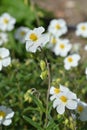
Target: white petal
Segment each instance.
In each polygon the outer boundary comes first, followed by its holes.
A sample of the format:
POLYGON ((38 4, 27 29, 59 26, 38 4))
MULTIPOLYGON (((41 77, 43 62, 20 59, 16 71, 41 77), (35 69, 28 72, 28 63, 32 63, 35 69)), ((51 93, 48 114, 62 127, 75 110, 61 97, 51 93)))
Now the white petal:
POLYGON ((0 60, 0 72, 2 69, 2 62, 0 60))
POLYGON ((8 57, 10 53, 8 49, 4 48, 0 48, 0 56, 3 58, 8 57))
POLYGON ((11 124, 12 123, 11 119, 7 119, 9 120, 4 120, 3 123, 3 125, 7 126, 11 124))
POLYGON ((41 35, 45 30, 42 26, 40 27, 34 29, 34 31, 37 33, 35 34, 41 35))
POLYGON ((43 34, 40 40, 41 40, 41 46, 44 47, 49 40, 49 35, 45 34, 43 34))
POLYGON ((70 91, 67 93, 67 97, 70 99, 77 99, 77 98, 76 94, 70 91))
POLYGON ((72 67, 67 63, 64 65, 64 67, 67 71, 68 70, 72 67))
POLYGON ((55 94, 51 96, 50 99, 52 102, 57 96, 55 94))
POLYGON ((2 64, 5 68, 6 67, 11 64, 11 58, 9 57, 2 60, 2 64))
POLYGON ((63 114, 65 112, 65 108, 64 104, 61 104, 57 106, 57 109, 56 109, 59 114, 63 114))
POLYGON ((77 102, 73 100, 68 100, 66 106, 67 108, 73 110, 74 108, 75 110, 77 106, 77 102))
POLYGON ((14 111, 13 113, 12 109, 8 108, 6 112, 7 114, 5 118, 8 119, 8 118, 12 118, 14 115, 14 111))
POLYGON ((50 94, 54 94, 54 89, 56 88, 52 86, 50 89, 50 94))
POLYGON ((60 90, 63 92, 68 92, 70 90, 68 88, 62 85, 60 85, 60 90))
POLYGON ((84 111, 80 114, 80 117, 79 117, 81 121, 87 121, 87 106, 84 111))
POLYGON ((55 99, 53 103, 53 108, 57 107, 60 103, 61 105, 61 101, 59 99, 55 99))

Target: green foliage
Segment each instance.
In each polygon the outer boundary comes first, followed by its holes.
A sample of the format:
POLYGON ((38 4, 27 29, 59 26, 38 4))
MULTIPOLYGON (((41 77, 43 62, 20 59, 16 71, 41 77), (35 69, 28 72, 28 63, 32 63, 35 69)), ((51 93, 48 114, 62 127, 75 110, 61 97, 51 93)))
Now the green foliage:
MULTIPOLYGON (((26 44, 21 44, 20 42, 15 40, 14 37, 15 30, 20 26, 26 26, 32 28, 38 26, 38 19, 40 25, 45 25, 46 27, 46 23, 41 19, 45 19, 46 13, 46 12, 41 10, 40 8, 36 6, 33 9, 32 6, 29 1, 29 5, 26 5, 23 0, 1 0, 0 3, 0 14, 7 12, 17 19, 17 21, 15 29, 11 32, 8 32, 8 39, 9 39, 8 43, 4 44, 3 46, 9 49, 11 54, 12 61, 11 65, 5 68, 5 66, 0 73, 0 105, 4 105, 10 107, 14 110, 15 114, 11 125, 7 127, 3 126, 2 127, 3 130, 57 130, 73 130, 72 126, 72 122, 70 122, 71 116, 70 114, 58 115, 56 111, 53 109, 52 102, 48 101, 48 112, 46 109, 47 104, 46 100, 48 85, 48 75, 47 64, 42 53, 42 52, 37 51, 37 53, 33 54, 26 52, 25 45, 26 44), (25 95, 28 90, 32 93, 27 94, 29 100, 25 100, 25 95), (48 119, 46 123, 46 113, 48 119), (40 12, 41 14, 43 16, 40 16, 40 12), (34 88, 34 91, 30 91, 33 90, 34 88)), ((68 71, 65 70, 63 62, 64 58, 58 57, 55 56, 51 51, 46 48, 44 48, 45 55, 46 55, 49 62, 50 69, 51 75, 51 85, 53 85, 58 88, 59 84, 65 85, 76 93, 80 99, 86 101, 87 93, 87 81, 84 72, 85 68, 87 65, 87 60, 81 61, 80 65, 79 66, 68 71)), ((76 122, 76 126, 78 130, 86 130, 86 123, 81 122, 77 120, 76 122)))

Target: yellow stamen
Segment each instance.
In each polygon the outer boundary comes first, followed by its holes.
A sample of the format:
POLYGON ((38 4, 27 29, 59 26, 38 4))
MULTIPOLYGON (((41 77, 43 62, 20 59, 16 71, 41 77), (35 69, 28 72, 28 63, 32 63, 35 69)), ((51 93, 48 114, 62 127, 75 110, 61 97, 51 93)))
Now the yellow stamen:
POLYGON ((52 42, 51 40, 52 44, 54 44, 55 46, 56 42, 56 38, 52 38, 52 42))
POLYGON ((54 90, 55 95, 56 94, 60 93, 60 89, 56 88, 54 90))
POLYGON ((81 28, 83 31, 87 29, 85 28, 87 27, 83 26, 81 28))
POLYGON ((10 21, 6 18, 3 19, 5 20, 3 20, 5 24, 6 24, 10 21))
POLYGON ((63 96, 60 97, 61 101, 62 99, 62 102, 66 103, 64 102, 67 102, 67 97, 63 96))
POLYGON ((55 27, 57 30, 61 29, 61 26, 58 24, 57 23, 55 27))
POLYGON ((60 48, 63 49, 65 48, 65 45, 64 44, 60 44, 60 48))
POLYGON ((37 41, 38 39, 37 35, 35 33, 31 33, 29 37, 32 41, 37 41))
POLYGON ((83 111, 83 107, 79 105, 77 108, 78 112, 82 112, 83 111))
POLYGON ((0 111, 0 118, 4 118, 6 115, 7 114, 3 111, 0 111))
POLYGON ((24 33, 26 32, 22 31, 19 33, 23 36, 26 34, 24 33))
POLYGON ((71 58, 70 56, 68 59, 68 62, 72 62, 73 60, 72 56, 71 58))

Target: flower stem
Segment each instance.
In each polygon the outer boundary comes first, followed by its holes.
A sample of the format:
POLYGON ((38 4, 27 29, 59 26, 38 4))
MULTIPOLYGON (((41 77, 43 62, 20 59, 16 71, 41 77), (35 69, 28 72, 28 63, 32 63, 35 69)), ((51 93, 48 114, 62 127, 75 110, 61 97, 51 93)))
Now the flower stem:
POLYGON ((48 71, 48 88, 47 93, 46 106, 46 117, 45 126, 47 126, 48 120, 48 109, 49 99, 50 87, 51 78, 50 71, 49 63, 46 58, 47 67, 48 71))

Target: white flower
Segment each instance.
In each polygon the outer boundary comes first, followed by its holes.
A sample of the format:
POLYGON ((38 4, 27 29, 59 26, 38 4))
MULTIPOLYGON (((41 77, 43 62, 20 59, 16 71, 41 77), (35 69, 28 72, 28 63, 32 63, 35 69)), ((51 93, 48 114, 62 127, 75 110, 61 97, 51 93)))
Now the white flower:
POLYGON ((85 45, 84 50, 87 51, 87 45, 85 45))
POLYGON ((25 37, 27 33, 29 30, 29 28, 25 27, 20 27, 16 30, 15 34, 15 38, 21 42, 21 43, 25 43, 25 37))
POLYGON ((77 25, 76 34, 77 36, 81 36, 85 38, 87 38, 87 22, 83 22, 85 23, 80 23, 77 25))
POLYGON ((49 39, 48 35, 42 34, 45 30, 43 27, 39 27, 37 28, 33 29, 35 30, 29 30, 25 38, 26 42, 26 50, 29 52, 35 53, 37 51, 38 47, 43 47, 49 40, 49 39))
POLYGON ((82 121, 87 121, 87 103, 83 102, 79 100, 78 101, 76 111, 79 115, 79 119, 82 121))
POLYGON ((76 94, 72 92, 69 90, 66 92, 64 92, 59 95, 58 98, 56 98, 53 102, 53 107, 56 108, 56 109, 59 114, 63 114, 65 111, 65 107, 71 110, 72 110, 76 109, 77 105, 77 103, 76 98, 77 100, 76 94))
POLYGON ((5 31, 9 31, 13 30, 14 26, 14 25, 16 22, 15 18, 14 18, 7 13, 6 13, 2 14, 2 16, 0 18, 0 30, 5 31))
POLYGON ((6 33, 0 32, 0 45, 1 45, 7 42, 8 41, 8 37, 6 33))
POLYGON ((11 118, 14 116, 14 113, 11 108, 7 108, 6 106, 0 106, 0 126, 2 124, 6 126, 10 125, 12 122, 11 118))
POLYGON ((72 46, 69 41, 68 39, 59 39, 58 38, 57 43, 54 48, 53 51, 55 54, 56 55, 58 56, 59 55, 63 57, 65 57, 70 50, 72 46))
POLYGON ((60 88, 55 88, 53 85, 50 89, 50 96, 51 94, 50 100, 52 101, 59 96, 62 92, 66 92, 70 90, 66 87, 62 85, 60 85, 60 88))
POLYGON ((74 67, 78 66, 78 62, 80 59, 80 55, 76 54, 72 54, 74 55, 70 55, 64 59, 64 66, 66 70, 68 70, 72 68, 70 67, 74 67))
POLYGON ((48 32, 54 35, 59 37, 66 33, 67 32, 67 28, 66 23, 63 19, 53 19, 50 23, 50 24, 48 28, 48 32))
POLYGON ((10 55, 10 53, 8 49, 4 48, 0 48, 0 70, 2 70, 2 66, 6 67, 11 63, 11 59, 9 55, 10 55))

